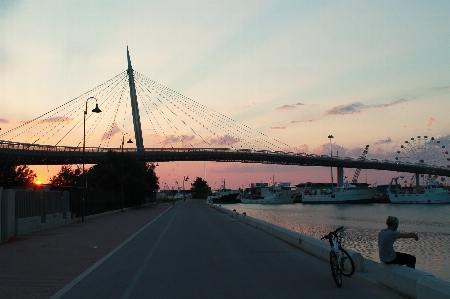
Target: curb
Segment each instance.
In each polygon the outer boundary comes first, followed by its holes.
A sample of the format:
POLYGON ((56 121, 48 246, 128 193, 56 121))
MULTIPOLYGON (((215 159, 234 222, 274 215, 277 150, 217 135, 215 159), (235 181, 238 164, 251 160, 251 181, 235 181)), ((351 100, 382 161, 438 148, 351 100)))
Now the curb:
MULTIPOLYGON (((350 249, 346 249, 351 256, 355 264, 355 276, 366 281, 387 287, 401 294, 411 298, 422 299, 428 298, 441 299, 450 299, 450 282, 435 277, 434 275, 411 268, 374 262, 365 258, 359 253, 350 249)), ((279 226, 271 223, 248 216, 245 213, 241 214, 210 203, 206 202, 208 206, 214 209, 249 225, 259 229, 300 249, 324 260, 329 261, 330 245, 323 241, 317 239, 279 226)))

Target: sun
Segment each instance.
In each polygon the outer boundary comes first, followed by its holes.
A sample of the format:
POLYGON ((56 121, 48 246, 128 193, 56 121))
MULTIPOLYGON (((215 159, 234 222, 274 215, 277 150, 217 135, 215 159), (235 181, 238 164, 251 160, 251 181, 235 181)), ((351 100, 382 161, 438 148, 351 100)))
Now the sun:
POLYGON ((37 185, 41 185, 42 184, 40 180, 36 180, 38 181, 35 181, 36 186, 37 185))

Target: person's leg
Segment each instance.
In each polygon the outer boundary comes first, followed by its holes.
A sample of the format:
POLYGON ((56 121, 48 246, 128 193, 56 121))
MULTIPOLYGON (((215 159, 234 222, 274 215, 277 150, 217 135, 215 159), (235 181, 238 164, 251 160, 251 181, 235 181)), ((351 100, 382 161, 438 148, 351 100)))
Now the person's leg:
POLYGON ((409 254, 398 252, 396 253, 396 257, 392 262, 391 260, 390 264, 395 264, 406 265, 406 266, 411 268, 415 268, 416 258, 416 257, 409 254))

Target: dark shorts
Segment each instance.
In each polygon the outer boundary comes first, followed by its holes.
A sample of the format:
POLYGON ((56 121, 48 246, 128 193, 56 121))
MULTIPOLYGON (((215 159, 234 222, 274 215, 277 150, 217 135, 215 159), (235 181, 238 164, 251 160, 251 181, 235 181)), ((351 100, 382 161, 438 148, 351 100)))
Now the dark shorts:
POLYGON ((415 256, 409 254, 398 252, 396 254, 396 258, 393 260, 389 262, 385 262, 388 264, 393 264, 406 265, 406 266, 411 268, 415 268, 416 258, 415 256))

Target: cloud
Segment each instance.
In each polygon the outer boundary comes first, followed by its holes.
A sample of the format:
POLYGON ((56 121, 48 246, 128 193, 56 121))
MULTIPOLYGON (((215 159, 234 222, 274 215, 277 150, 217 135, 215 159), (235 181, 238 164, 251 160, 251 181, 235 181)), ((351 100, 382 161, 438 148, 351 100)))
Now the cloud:
POLYGON ((167 136, 165 136, 165 138, 162 143, 164 144, 162 145, 167 145, 172 143, 179 142, 180 140, 177 136, 171 135, 167 136))
POLYGON ((62 122, 69 122, 73 120, 73 118, 71 118, 64 116, 55 116, 44 120, 43 123, 47 123, 62 122))
POLYGON ((438 122, 437 121, 434 117, 429 117, 428 122, 427 120, 427 124, 428 130, 431 130, 431 128, 434 122, 438 122))
POLYGON ((406 99, 400 99, 398 100, 392 102, 392 103, 376 105, 366 105, 360 102, 356 102, 349 104, 336 106, 324 112, 325 115, 341 115, 350 114, 361 113, 363 110, 379 108, 385 108, 409 101, 406 99))
POLYGON ((299 152, 308 153, 309 153, 309 146, 307 144, 303 144, 297 147, 299 151, 299 152))
POLYGON ((380 140, 374 144, 384 144, 391 143, 392 141, 390 137, 389 137, 385 140, 380 140))
POLYGON ((450 143, 450 135, 448 134, 446 135, 437 135, 435 139, 438 140, 440 140, 441 142, 443 141, 447 141, 445 142, 450 143))
POLYGON ((408 100, 406 99, 398 99, 400 100, 396 100, 389 104, 385 104, 377 105, 367 106, 370 108, 384 108, 392 106, 406 102, 408 102, 408 100))
POLYGON ((367 106, 363 104, 360 102, 356 102, 351 104, 346 105, 342 105, 336 106, 324 112, 325 115, 340 115, 349 114, 360 113, 362 109, 367 109, 367 106))
POLYGON ((291 123, 310 123, 318 121, 319 120, 315 120, 311 119, 309 120, 305 120, 297 121, 293 120, 289 122, 291 123))
POLYGON ((270 129, 277 130, 283 130, 288 128, 285 126, 273 126, 275 127, 270 127, 270 129))
POLYGON ((223 136, 217 136, 219 137, 210 140, 211 145, 230 145, 235 144, 241 141, 239 138, 236 138, 227 134, 223 136))
POLYGON ((385 152, 385 150, 381 148, 376 148, 374 152, 375 155, 383 155, 385 152))
POLYGON ((289 105, 285 105, 275 108, 277 110, 292 110, 296 108, 296 106, 301 106, 306 104, 301 103, 297 103, 295 104, 289 105))
POLYGON ((118 127, 116 122, 114 122, 111 126, 110 130, 104 133, 103 138, 106 139, 110 138, 117 134, 117 133, 121 132, 121 129, 118 127))
POLYGON ((183 135, 180 140, 184 143, 187 142, 189 142, 195 140, 195 136, 194 135, 186 136, 188 135, 183 135))
POLYGON ((443 86, 435 88, 435 90, 440 91, 438 90, 450 89, 450 86, 443 86))
POLYGON ((4 119, 0 118, 0 123, 2 124, 6 124, 10 122, 6 119, 4 119))

